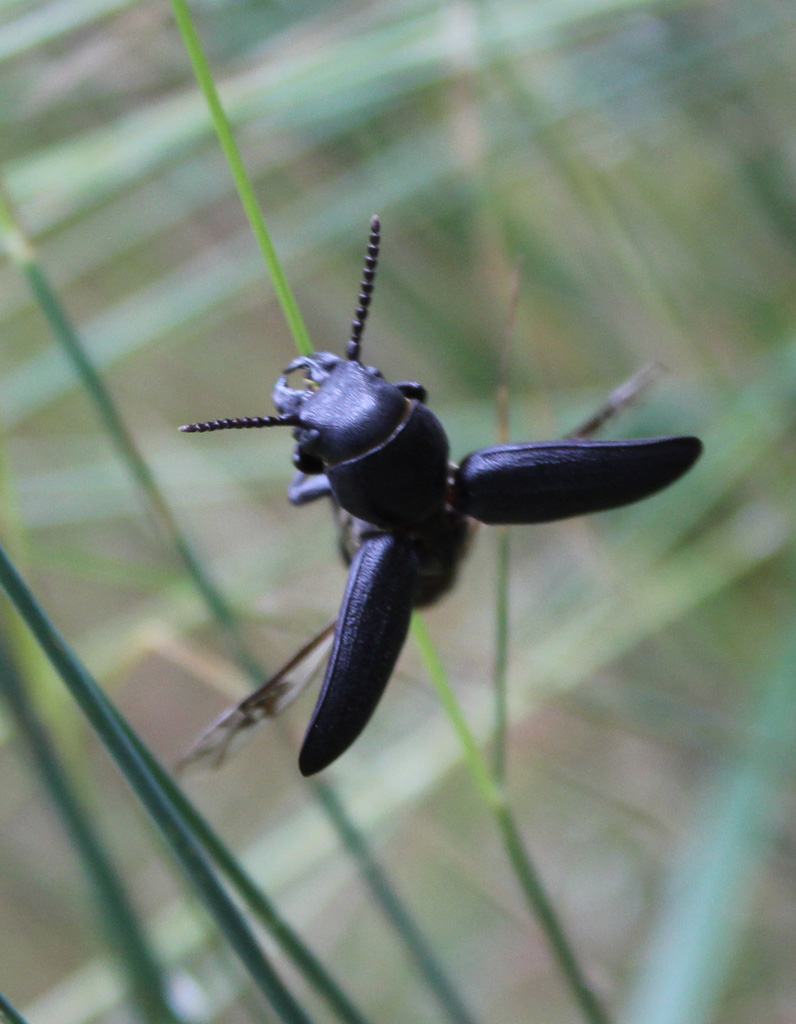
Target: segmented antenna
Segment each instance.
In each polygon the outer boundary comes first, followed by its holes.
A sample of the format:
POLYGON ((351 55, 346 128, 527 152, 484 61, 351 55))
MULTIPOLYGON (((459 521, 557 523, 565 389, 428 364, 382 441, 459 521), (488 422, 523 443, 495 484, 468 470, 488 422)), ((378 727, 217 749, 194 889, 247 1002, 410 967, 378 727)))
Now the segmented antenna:
POLYGON ((287 415, 281 416, 268 416, 229 418, 184 425, 179 427, 180 432, 208 432, 226 429, 237 429, 295 425, 299 422, 297 416, 287 415))
POLYGON ((351 335, 347 345, 346 353, 348 360, 359 362, 360 344, 369 310, 378 260, 380 237, 380 221, 378 216, 374 215, 371 219, 369 240, 358 298, 358 303, 352 324, 351 335))

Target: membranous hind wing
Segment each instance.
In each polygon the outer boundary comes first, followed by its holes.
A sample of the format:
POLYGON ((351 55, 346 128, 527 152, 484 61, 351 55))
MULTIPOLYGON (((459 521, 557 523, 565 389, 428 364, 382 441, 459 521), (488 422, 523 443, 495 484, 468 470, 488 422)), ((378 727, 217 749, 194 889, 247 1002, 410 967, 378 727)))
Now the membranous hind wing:
POLYGON ((333 621, 311 639, 273 675, 255 691, 223 712, 195 741, 179 760, 177 767, 179 772, 195 767, 218 769, 245 742, 253 727, 266 719, 278 716, 293 702, 316 675, 332 644, 335 622, 333 621))

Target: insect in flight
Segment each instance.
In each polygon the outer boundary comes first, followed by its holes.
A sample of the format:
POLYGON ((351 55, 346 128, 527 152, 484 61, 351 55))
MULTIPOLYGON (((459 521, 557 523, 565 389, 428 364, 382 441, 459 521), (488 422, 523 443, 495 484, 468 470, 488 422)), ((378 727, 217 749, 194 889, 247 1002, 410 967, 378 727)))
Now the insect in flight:
POLYGON ((360 344, 370 304, 380 243, 380 220, 373 216, 360 293, 345 358, 324 351, 298 357, 288 365, 274 387, 273 399, 278 415, 217 420, 183 426, 185 432, 281 426, 293 427, 295 473, 286 495, 295 506, 330 497, 338 523, 342 555, 349 566, 348 581, 336 624, 330 625, 263 686, 219 718, 186 754, 184 764, 199 760, 220 762, 235 739, 260 719, 280 712, 309 678, 303 664, 313 655, 317 661, 333 633, 332 648, 320 693, 300 751, 299 768, 306 777, 322 770, 347 750, 367 724, 389 680, 407 634, 412 609, 433 603, 452 586, 475 523, 498 524, 541 523, 618 507, 647 497, 674 482, 692 466, 703 448, 696 437, 680 436, 604 442, 579 438, 541 442, 503 444, 472 452, 457 466, 449 461, 449 443, 442 425, 426 405, 426 390, 417 382, 388 383, 377 369, 360 362, 360 344), (303 388, 289 386, 290 375, 303 372, 303 388))

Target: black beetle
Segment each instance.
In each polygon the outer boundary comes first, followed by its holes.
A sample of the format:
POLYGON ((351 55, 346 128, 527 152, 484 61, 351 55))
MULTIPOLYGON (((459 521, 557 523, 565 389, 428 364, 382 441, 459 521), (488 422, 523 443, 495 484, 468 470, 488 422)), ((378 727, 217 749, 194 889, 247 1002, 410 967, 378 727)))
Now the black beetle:
MULTIPOLYGON (((360 344, 371 298, 380 240, 380 220, 373 216, 360 295, 345 358, 322 352, 294 359, 272 391, 279 415, 211 421, 181 427, 183 431, 200 432, 231 428, 286 426, 294 428, 296 473, 287 491, 290 502, 299 505, 328 495, 339 519, 341 551, 350 569, 323 685, 301 749, 298 766, 305 777, 326 768, 354 742, 371 716, 387 684, 407 634, 412 609, 433 602, 452 585, 475 522, 498 524, 540 523, 617 507, 645 498, 675 481, 693 465, 703 447, 696 437, 681 436, 619 441, 568 440, 500 445, 471 453, 457 466, 449 462, 449 443, 442 425, 425 404, 426 390, 415 382, 388 383, 378 370, 360 363, 360 344), (289 387, 288 375, 304 370, 304 388, 289 387)), ((265 715, 275 713, 287 704, 287 678, 298 660, 316 646, 313 640, 288 665, 251 696, 224 715, 201 739, 187 760, 225 749, 233 736, 265 715)), ((329 626, 316 640, 332 633, 329 626)))

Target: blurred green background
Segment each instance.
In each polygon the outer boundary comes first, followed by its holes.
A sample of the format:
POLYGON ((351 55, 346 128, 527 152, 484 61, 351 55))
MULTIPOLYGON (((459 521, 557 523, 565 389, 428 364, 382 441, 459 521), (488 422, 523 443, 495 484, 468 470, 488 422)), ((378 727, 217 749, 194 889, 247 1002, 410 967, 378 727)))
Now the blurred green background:
MULTIPOLYGON (((598 995, 625 1024, 788 1024, 796 1018, 796 912, 792 768, 794 728, 793 579, 796 353, 796 4, 787 0, 643 3, 624 0, 269 2, 202 0, 191 7, 259 200, 316 348, 342 352, 353 311, 370 214, 382 216, 382 259, 363 355, 389 378, 423 381, 458 456, 495 441, 499 358, 517 263, 521 282, 508 366, 513 440, 562 437, 624 378, 652 360, 667 368, 659 383, 604 436, 698 433, 707 447, 701 463, 671 490, 643 504, 592 518, 510 531, 509 795, 528 845, 598 995)), ((0 172, 7 197, 177 517, 240 617, 251 649, 273 670, 335 613, 345 583, 328 508, 287 506, 291 442, 285 432, 183 436, 174 428, 189 420, 271 413, 270 386, 295 353, 167 4, 118 0, 0 0, 0 172)), ((168 541, 133 485, 17 265, 0 263, 0 400, 3 534, 50 616, 165 765, 246 683, 168 541)), ((411 642, 371 726, 330 775, 477 1021, 552 1024, 581 1020, 527 909, 411 642)), ((186 781, 187 790, 373 1022, 445 1020, 296 770, 295 749, 315 697, 311 691, 218 774, 186 781)), ((35 1024, 133 1020, 75 853, 31 766, 25 743, 7 717, 0 757, 0 988, 35 1024)), ((4 643, 24 666, 38 709, 162 956, 186 1020, 271 1020, 178 879, 127 788, 3 606, 4 643)), ((425 617, 469 721, 487 743, 493 717, 496 535, 484 528, 454 593, 425 617)), ((285 975, 321 1022, 332 1018, 288 967, 285 975)))

